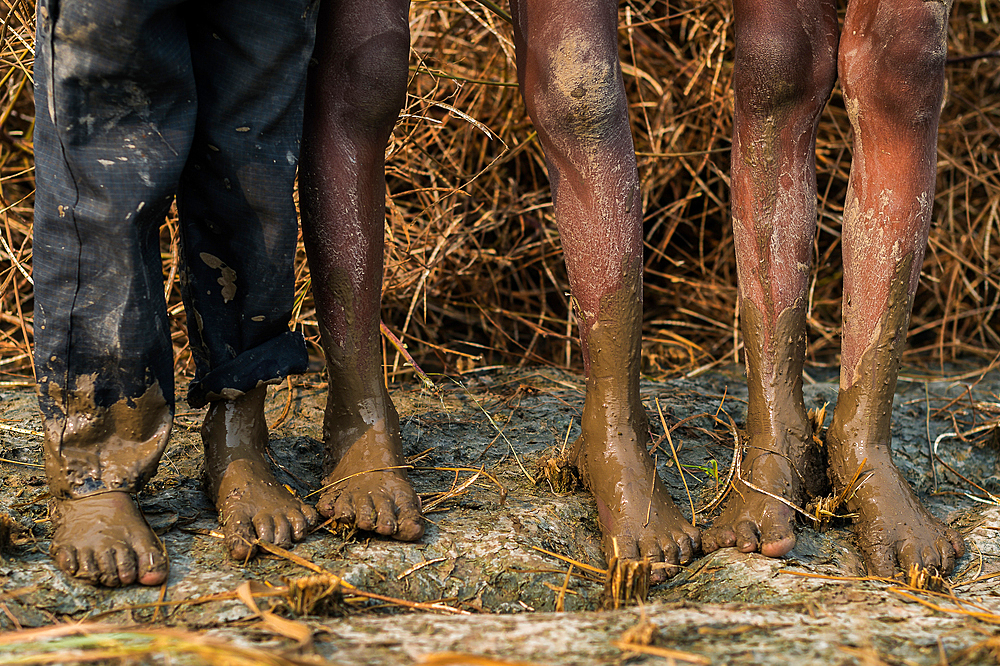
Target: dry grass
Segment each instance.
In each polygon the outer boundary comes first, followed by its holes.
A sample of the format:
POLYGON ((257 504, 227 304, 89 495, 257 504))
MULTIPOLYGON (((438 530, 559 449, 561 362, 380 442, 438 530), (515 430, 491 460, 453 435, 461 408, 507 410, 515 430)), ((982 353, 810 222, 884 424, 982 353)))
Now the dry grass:
MULTIPOLYGON (((408 102, 389 147, 384 322, 425 369, 452 373, 491 364, 549 363, 564 366, 579 363, 566 294, 568 289, 551 206, 543 158, 516 88, 510 27, 494 11, 469 0, 415 1, 411 19, 413 49, 408 102)), ((740 342, 734 329, 735 263, 728 214, 728 158, 731 105, 732 16, 729 2, 627 0, 622 6, 620 36, 646 215, 646 370, 657 375, 687 372, 733 355, 740 342)), ((1000 161, 1000 29, 1000 1, 957 0, 950 24, 948 92, 941 125, 935 222, 915 308, 908 362, 931 366, 970 354, 990 361, 1000 345, 1000 161)), ((33 176, 31 135, 33 112, 31 85, 33 10, 32 0, 0 0, 3 28, 0 38, 0 238, 0 365, 6 380, 30 380, 29 350, 32 334, 31 241, 33 176)), ((818 152, 821 216, 810 293, 811 363, 836 363, 840 309, 839 224, 850 161, 850 126, 838 91, 823 116, 818 152)), ((163 263, 179 372, 191 372, 176 272, 177 225, 172 219, 163 227, 163 263)), ((296 324, 321 354, 304 252, 299 251, 296 324)), ((390 374, 409 373, 400 355, 387 345, 390 374)))

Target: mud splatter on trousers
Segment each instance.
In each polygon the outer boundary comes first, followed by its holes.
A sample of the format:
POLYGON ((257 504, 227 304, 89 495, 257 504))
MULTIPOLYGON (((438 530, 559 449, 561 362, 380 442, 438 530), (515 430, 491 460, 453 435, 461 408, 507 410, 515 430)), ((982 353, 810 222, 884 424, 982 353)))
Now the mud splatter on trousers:
POLYGON ((265 0, 207 2, 42 0, 38 4, 35 143, 37 191, 34 223, 35 359, 40 407, 46 422, 48 467, 54 495, 76 497, 111 490, 137 491, 152 475, 169 433, 174 401, 173 367, 159 246, 159 228, 175 196, 180 219, 182 252, 181 281, 197 372, 187 399, 196 408, 215 398, 237 396, 256 386, 305 370, 307 359, 303 338, 287 329, 294 297, 293 257, 297 230, 292 191, 299 150, 306 70, 315 35, 315 0, 270 3, 265 0))

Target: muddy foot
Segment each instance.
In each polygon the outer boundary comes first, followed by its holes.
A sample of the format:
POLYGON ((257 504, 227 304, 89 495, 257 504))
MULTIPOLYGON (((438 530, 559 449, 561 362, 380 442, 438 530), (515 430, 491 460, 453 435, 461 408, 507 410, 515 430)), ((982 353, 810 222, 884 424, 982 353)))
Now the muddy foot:
MULTIPOLYGON (((783 502, 750 488, 739 478, 734 477, 733 486, 723 512, 703 534, 702 547, 706 554, 724 547, 735 547, 742 553, 757 552, 769 557, 781 557, 791 551, 797 541, 794 533, 795 511, 783 502)), ((759 488, 801 506, 804 499, 798 475, 785 455, 762 450, 751 444, 741 465, 740 476, 759 488)))
POLYGON ((266 388, 260 387, 235 400, 222 400, 211 403, 202 430, 206 451, 205 487, 217 508, 226 548, 231 558, 242 560, 254 555, 256 539, 284 547, 304 538, 309 528, 319 522, 316 511, 291 495, 275 478, 265 457, 268 438, 263 409, 266 388))
POLYGON ((956 560, 964 554, 964 542, 959 534, 933 516, 922 504, 891 462, 881 461, 870 461, 860 475, 863 482, 847 504, 849 511, 857 515, 854 521, 854 530, 870 574, 889 578, 897 571, 908 572, 913 565, 934 570, 943 575, 950 573, 954 568, 956 560))
POLYGON ((149 527, 131 496, 124 492, 109 492, 78 499, 54 499, 51 515, 54 531, 49 552, 57 565, 65 574, 107 587, 116 587, 137 582, 144 585, 160 585, 166 580, 168 573, 168 560, 162 542, 149 527))
POLYGON ((346 429, 331 434, 333 424, 327 423, 328 450, 332 459, 338 461, 323 482, 325 488, 316 507, 323 516, 334 518, 338 523, 404 541, 415 541, 424 535, 424 526, 419 499, 408 480, 396 416, 393 412, 386 418, 370 419, 373 423, 346 429))
POLYGON ((690 562, 700 547, 700 532, 686 520, 676 506, 656 472, 653 460, 633 428, 608 429, 608 438, 595 444, 581 440, 576 444, 576 464, 585 485, 594 495, 598 508, 605 554, 608 558, 616 554, 621 560, 649 558, 652 563, 651 583, 661 582, 679 571, 679 566, 690 562))

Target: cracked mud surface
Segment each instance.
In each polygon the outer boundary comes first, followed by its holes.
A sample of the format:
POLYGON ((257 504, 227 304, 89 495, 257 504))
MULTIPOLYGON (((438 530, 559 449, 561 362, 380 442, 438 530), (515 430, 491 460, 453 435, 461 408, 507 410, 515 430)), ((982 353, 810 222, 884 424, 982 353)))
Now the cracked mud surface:
MULTIPOLYGON (((474 614, 449 616, 382 607, 339 617, 308 616, 302 619, 316 631, 312 651, 337 664, 410 664, 425 654, 454 651, 549 664, 620 663, 626 655, 611 643, 645 617, 659 628, 654 645, 701 655, 714 664, 845 663, 941 663, 940 649, 961 664, 961 652, 996 634, 995 624, 954 613, 937 612, 889 590, 887 584, 800 576, 789 572, 858 578, 866 572, 846 525, 820 533, 800 523, 796 549, 778 561, 725 549, 696 560, 674 579, 653 588, 646 608, 596 613, 601 585, 571 576, 564 596, 565 613, 553 613, 569 565, 535 548, 603 568, 595 505, 585 492, 555 493, 547 482, 532 484, 538 464, 578 436, 583 384, 579 376, 548 369, 467 374, 460 385, 443 381, 435 395, 410 385, 390 390, 401 416, 405 454, 416 461, 410 476, 426 507, 435 495, 469 480, 480 467, 500 481, 505 494, 483 474, 469 487, 430 510, 426 535, 414 544, 356 534, 347 540, 321 529, 293 548, 294 553, 368 591, 414 601, 439 601, 474 614)), ((42 430, 31 388, 0 388, 0 509, 27 530, 0 562, 0 631, 88 619, 119 623, 153 621, 154 610, 131 607, 155 601, 160 589, 102 590, 65 578, 47 556, 50 529, 41 470, 41 438, 19 432, 42 430)), ((972 582, 1000 570, 1000 506, 975 502, 960 494, 973 489, 937 463, 938 491, 936 495, 928 447, 943 433, 998 421, 1000 377, 995 372, 965 396, 967 382, 900 381, 893 413, 895 462, 933 513, 963 533, 968 548, 951 581, 959 598, 1000 614, 1000 592, 994 580, 972 582), (927 409, 946 409, 928 420, 927 409)), ((312 573, 285 558, 265 557, 245 563, 227 560, 212 505, 199 489, 202 457, 198 427, 204 412, 181 409, 156 478, 138 498, 151 524, 161 533, 172 563, 165 599, 175 601, 234 591, 245 579, 271 583, 312 573)), ((318 489, 322 474, 320 444, 325 391, 321 376, 308 374, 295 382, 289 415, 270 437, 279 480, 303 496, 318 489)), ((642 383, 642 394, 656 442, 663 433, 655 403, 658 398, 668 424, 724 407, 742 426, 746 393, 744 377, 736 370, 694 378, 642 383)), ((172 606, 156 617, 156 624, 205 631, 234 642, 284 650, 291 645, 248 621, 252 612, 238 599, 172 606)), ((724 479, 732 453, 732 434, 700 416, 672 431, 696 508, 716 495, 716 482, 705 472, 715 465, 724 479)), ((940 440, 939 453, 955 470, 994 493, 1000 491, 996 434, 992 445, 950 437, 940 440)), ((686 516, 691 506, 665 440, 655 453, 661 477, 686 516)), ((809 409, 837 399, 836 381, 806 384, 806 402, 809 409)), ((279 421, 290 396, 285 386, 270 393, 267 419, 279 421)), ((662 662, 659 657, 633 656, 627 663, 662 662)), ((709 523, 710 516, 698 515, 699 528, 709 523)))

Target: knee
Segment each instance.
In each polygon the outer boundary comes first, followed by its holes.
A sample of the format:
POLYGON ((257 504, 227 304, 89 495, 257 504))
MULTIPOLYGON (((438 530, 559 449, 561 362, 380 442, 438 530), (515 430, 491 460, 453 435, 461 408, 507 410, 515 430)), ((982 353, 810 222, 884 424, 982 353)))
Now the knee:
POLYGON ((873 113, 902 127, 919 128, 936 122, 943 92, 946 51, 947 4, 934 0, 922 0, 906 11, 893 12, 892 16, 876 16, 871 25, 844 39, 840 55, 843 91, 848 104, 856 109, 851 121, 857 122, 857 114, 873 113))
POLYGON ((341 71, 335 72, 337 90, 329 90, 329 99, 340 99, 342 107, 339 116, 347 123, 366 132, 385 136, 390 133, 404 104, 408 78, 409 34, 405 31, 391 30, 373 35, 350 50, 336 68, 341 71))
POLYGON ((765 18, 747 17, 737 25, 734 78, 734 91, 738 108, 753 118, 766 118, 801 110, 817 118, 832 91, 836 76, 836 35, 818 29, 819 21, 808 21, 790 12, 787 18, 770 15, 765 18))
POLYGON ((605 44, 600 40, 567 37, 528 54, 529 65, 525 77, 524 96, 529 113, 543 136, 547 136, 556 144, 565 139, 576 146, 601 144, 617 138, 622 131, 628 131, 627 104, 616 47, 605 44))

